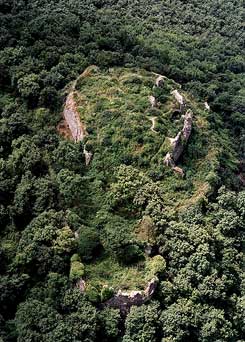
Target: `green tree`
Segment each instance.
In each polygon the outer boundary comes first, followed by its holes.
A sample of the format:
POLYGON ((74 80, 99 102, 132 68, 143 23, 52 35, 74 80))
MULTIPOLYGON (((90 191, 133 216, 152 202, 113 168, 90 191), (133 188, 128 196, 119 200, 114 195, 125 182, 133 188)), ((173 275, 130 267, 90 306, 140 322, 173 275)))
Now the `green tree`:
POLYGON ((113 216, 105 226, 103 234, 103 245, 106 250, 121 261, 127 263, 133 262, 142 257, 142 252, 136 241, 133 237, 132 232, 132 228, 128 221, 118 216, 113 216))
POLYGON ((39 95, 40 87, 38 82, 39 80, 38 75, 32 73, 32 74, 27 75, 19 79, 17 84, 18 90, 22 96, 28 99, 28 98, 32 98, 32 99, 38 96, 39 95))
POLYGON ((126 325, 126 329, 125 334, 123 338, 123 342, 145 342, 149 341, 153 342, 157 341, 158 335, 158 331, 159 307, 158 303, 152 303, 148 305, 144 305, 140 307, 133 306, 130 311, 129 315, 127 317, 125 325, 126 325))
POLYGON ((78 206, 80 202, 82 199, 83 185, 83 181, 82 177, 74 172, 67 169, 62 169, 57 175, 57 181, 59 188, 59 190, 62 196, 64 202, 67 207, 78 206))
POLYGON ((82 259, 88 261, 92 259, 95 254, 99 249, 101 245, 100 240, 99 234, 98 233, 94 228, 82 226, 79 231, 78 246, 78 252, 82 259))
POLYGON ((118 309, 105 308, 105 309, 100 312, 98 316, 99 324, 99 335, 101 335, 102 341, 108 341, 108 340, 112 341, 116 341, 120 333, 119 324, 121 320, 120 313, 118 309))

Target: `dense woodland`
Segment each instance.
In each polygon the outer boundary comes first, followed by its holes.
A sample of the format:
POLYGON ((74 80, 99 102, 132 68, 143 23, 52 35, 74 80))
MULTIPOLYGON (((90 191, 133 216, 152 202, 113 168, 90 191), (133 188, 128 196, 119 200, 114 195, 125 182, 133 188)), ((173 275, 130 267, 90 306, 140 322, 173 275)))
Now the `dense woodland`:
MULTIPOLYGON (((243 239, 245 220, 244 161, 245 132, 244 105, 245 94, 244 61, 243 1, 208 1, 87 0, 0 0, 0 341, 7 342, 105 341, 126 342, 241 342, 245 340, 244 319, 244 306, 243 239), (169 171, 151 165, 146 157, 135 159, 128 152, 121 156, 116 149, 102 156, 105 145, 110 151, 113 123, 113 119, 101 146, 96 146, 95 129, 92 123, 88 130, 91 137, 87 144, 95 155, 90 168, 85 167, 83 142, 74 143, 61 137, 57 129, 69 83, 78 77, 90 65, 96 65, 103 71, 116 67, 135 68, 162 74, 175 81, 197 101, 210 103, 211 111, 206 117, 208 127, 204 136, 194 132, 195 140, 191 140, 183 163, 187 177, 183 180, 169 176, 169 171), (159 283, 152 300, 139 307, 133 306, 127 316, 121 314, 119 310, 101 305, 111 294, 95 282, 84 294, 76 287, 76 283, 86 272, 95 273, 92 263, 102 253, 109 257, 101 267, 122 270, 142 259, 144 245, 132 235, 132 226, 143 217, 150 217, 154 250, 165 262, 156 266, 159 283), (206 157, 203 170, 211 171, 206 180, 210 185, 209 192, 200 200, 182 210, 173 209, 173 201, 182 192, 192 195, 191 181, 197 177, 192 169, 196 155, 202 159, 211 140, 218 152, 215 161, 206 157), (163 187, 164 179, 171 185, 163 187)), ((124 131, 125 139, 151 144, 151 136, 143 137, 142 131, 124 131)), ((158 131, 165 132, 163 122, 158 131)))

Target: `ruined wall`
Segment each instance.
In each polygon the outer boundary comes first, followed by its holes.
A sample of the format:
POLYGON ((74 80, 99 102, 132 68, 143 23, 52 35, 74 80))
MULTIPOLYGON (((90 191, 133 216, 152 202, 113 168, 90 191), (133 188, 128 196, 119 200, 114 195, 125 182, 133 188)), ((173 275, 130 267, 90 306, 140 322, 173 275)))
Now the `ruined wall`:
POLYGON ((134 305, 139 306, 150 300, 153 295, 154 294, 157 287, 158 281, 159 281, 157 277, 156 277, 151 280, 143 291, 134 291, 124 292, 120 290, 111 298, 104 303, 103 302, 103 306, 107 306, 120 309, 121 313, 123 314, 127 314, 132 306, 134 305))
MULTIPOLYGON (((87 133, 86 129, 85 124, 81 122, 80 115, 76 104, 75 97, 76 92, 75 88, 78 81, 87 71, 86 69, 85 71, 72 85, 71 90, 66 99, 64 107, 63 114, 64 120, 58 125, 57 129, 65 138, 69 138, 76 142, 83 141, 87 133)), ((85 162, 86 166, 88 166, 93 157, 92 153, 86 150, 86 145, 84 145, 84 150, 83 150, 85 158, 85 162)))
POLYGON ((172 167, 174 171, 183 175, 183 171, 181 168, 177 168, 175 164, 178 160, 182 154, 187 143, 190 137, 191 131, 192 130, 193 114, 191 110, 187 110, 184 116, 184 122, 182 130, 177 134, 175 138, 169 138, 171 146, 171 151, 169 151, 166 155, 164 159, 164 163, 168 166, 172 167))
POLYGON ((86 131, 84 126, 81 122, 79 113, 74 98, 74 91, 71 91, 67 97, 64 108, 63 115, 66 122, 71 132, 72 137, 75 142, 82 141, 86 135, 86 131))

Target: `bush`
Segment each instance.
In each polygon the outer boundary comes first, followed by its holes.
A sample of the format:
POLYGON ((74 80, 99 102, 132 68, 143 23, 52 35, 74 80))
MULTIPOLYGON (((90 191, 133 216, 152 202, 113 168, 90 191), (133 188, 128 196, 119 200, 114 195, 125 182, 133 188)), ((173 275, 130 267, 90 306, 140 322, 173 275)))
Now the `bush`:
POLYGON ((84 265, 80 262, 76 261, 71 264, 70 274, 69 277, 71 281, 76 281, 82 278, 84 274, 84 265))
POLYGON ((126 246, 121 252, 121 253, 120 257, 122 261, 126 264, 128 264, 136 262, 143 258, 143 253, 139 246, 135 244, 131 244, 133 245, 126 246))
POLYGON ((153 278, 153 277, 161 274, 165 271, 166 267, 166 263, 164 259, 161 255, 157 255, 155 256, 149 260, 146 266, 146 268, 149 278, 153 278))
POLYGON ((104 286, 101 291, 101 302, 103 302, 111 298, 114 294, 114 289, 112 287, 104 286))
POLYGON ((96 303, 100 302, 100 294, 99 290, 95 287, 93 285, 89 284, 86 288, 86 294, 88 298, 91 302, 96 303))

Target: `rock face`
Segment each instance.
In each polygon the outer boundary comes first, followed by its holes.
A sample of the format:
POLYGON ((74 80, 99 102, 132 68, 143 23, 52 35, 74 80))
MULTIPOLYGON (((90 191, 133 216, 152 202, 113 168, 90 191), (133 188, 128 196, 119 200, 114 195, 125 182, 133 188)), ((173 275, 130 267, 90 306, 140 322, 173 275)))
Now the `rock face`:
POLYGON ((185 147, 189 139, 191 132, 192 127, 193 115, 192 111, 190 109, 185 113, 184 118, 184 124, 182 130, 177 134, 175 138, 169 138, 171 146, 171 152, 167 153, 164 159, 164 163, 168 166, 172 167, 174 171, 182 175, 183 175, 183 170, 180 168, 175 166, 175 164, 178 160, 182 154, 185 147))
POLYGON ((186 143, 189 139, 191 133, 193 117, 193 112, 189 109, 184 116, 184 125, 182 131, 184 140, 186 143))
POLYGON ((119 290, 116 295, 115 295, 104 303, 105 304, 102 305, 120 309, 121 313, 125 315, 129 312, 130 308, 134 305, 139 306, 150 300, 155 291, 157 287, 158 282, 158 278, 156 277, 150 281, 144 291, 137 291, 123 292, 119 290))
POLYGON ((71 132, 72 137, 75 142, 82 141, 86 135, 86 131, 80 120, 79 112, 78 112, 75 100, 74 99, 74 91, 71 91, 67 97, 63 113, 64 118, 71 132))
MULTIPOLYGON (((76 87, 77 83, 81 77, 85 77, 92 69, 97 67, 92 66, 86 69, 83 74, 78 77, 73 83, 71 87, 71 90, 66 99, 64 107, 63 114, 64 119, 58 126, 58 130, 65 138, 69 138, 76 142, 83 141, 87 133, 85 125, 81 121, 75 98, 76 91, 76 87)), ((85 144, 83 150, 85 158, 85 163, 87 167, 91 161, 93 156, 91 152, 87 151, 85 144)))

